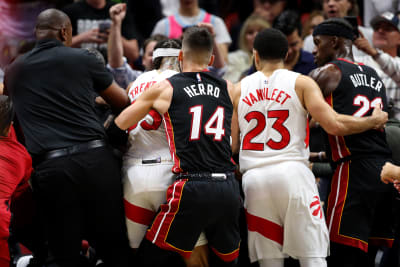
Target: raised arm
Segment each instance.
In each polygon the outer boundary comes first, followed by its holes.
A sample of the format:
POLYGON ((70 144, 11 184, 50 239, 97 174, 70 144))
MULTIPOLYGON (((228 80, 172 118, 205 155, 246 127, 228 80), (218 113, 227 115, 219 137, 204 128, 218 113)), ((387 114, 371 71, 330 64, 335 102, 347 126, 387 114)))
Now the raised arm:
POLYGON ((123 66, 123 45, 122 41, 121 28, 122 22, 125 17, 126 13, 126 4, 116 4, 111 7, 109 11, 110 16, 112 20, 112 24, 110 30, 110 35, 109 35, 107 51, 109 65, 113 68, 117 68, 123 66))
POLYGON ((125 130, 139 122, 151 109, 157 110, 160 114, 164 114, 168 109, 170 105, 172 97, 173 89, 168 81, 165 80, 157 83, 141 94, 135 102, 127 108, 115 119, 115 123, 120 129, 125 130))
POLYGON ((322 95, 321 91, 316 82, 309 77, 301 75, 296 79, 296 91, 303 96, 299 98, 303 101, 305 107, 311 115, 324 129, 327 133, 334 135, 341 136, 359 133, 372 129, 379 129, 383 127, 388 118, 388 114, 382 111, 380 107, 375 107, 371 116, 361 117, 357 117, 339 114, 333 110, 333 108, 327 104, 322 95))

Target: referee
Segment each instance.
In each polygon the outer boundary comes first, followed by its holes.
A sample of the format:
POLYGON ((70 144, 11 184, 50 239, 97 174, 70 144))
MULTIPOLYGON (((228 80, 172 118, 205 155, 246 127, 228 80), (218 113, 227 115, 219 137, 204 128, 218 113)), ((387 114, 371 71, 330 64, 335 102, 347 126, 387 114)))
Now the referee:
POLYGON ((128 98, 124 91, 114 83, 112 77, 97 58, 85 50, 67 47, 71 44, 72 29, 70 20, 66 14, 56 9, 48 9, 39 14, 35 30, 37 44, 33 50, 21 56, 8 67, 5 76, 5 85, 14 103, 15 111, 23 131, 27 148, 32 157, 35 170, 31 180, 46 233, 48 244, 48 256, 46 266, 79 266, 79 257, 82 239, 87 239, 98 255, 107 266, 133 266, 130 259, 131 255, 125 227, 119 164, 106 142, 106 134, 95 113, 93 96, 96 90, 111 106, 117 112, 123 109, 128 103, 128 98))

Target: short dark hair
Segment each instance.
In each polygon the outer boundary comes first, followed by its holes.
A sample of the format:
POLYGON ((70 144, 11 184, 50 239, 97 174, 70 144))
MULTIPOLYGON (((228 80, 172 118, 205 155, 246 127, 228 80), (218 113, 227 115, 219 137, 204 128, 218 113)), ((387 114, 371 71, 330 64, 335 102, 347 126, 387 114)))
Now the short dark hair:
POLYGON ((203 52, 207 52, 211 53, 213 49, 213 38, 208 30, 204 27, 192 26, 193 27, 188 27, 183 34, 182 42, 182 46, 185 47, 190 48, 188 49, 192 51, 203 52))
POLYGON ((260 59, 264 60, 277 59, 285 59, 288 49, 288 42, 286 36, 280 31, 276 29, 272 28, 268 28, 261 31, 256 35, 253 46, 258 53, 260 57, 260 59))
MULTIPOLYGON (((157 48, 173 48, 180 49, 181 47, 181 41, 178 39, 166 39, 168 40, 163 40, 158 42, 154 48, 154 52, 157 48)), ((158 57, 153 60, 153 67, 154 69, 158 69, 161 67, 162 59, 165 57, 158 57)))
POLYGON ((297 29, 299 36, 301 36, 302 30, 301 21, 300 23, 300 18, 297 12, 292 10, 287 10, 283 12, 275 19, 273 26, 273 28, 280 30, 280 31, 286 35, 290 35, 291 34, 297 29))
POLYGON ((12 103, 11 98, 5 95, 0 95, 0 136, 5 137, 7 133, 6 132, 10 126, 14 116, 13 104, 12 103))

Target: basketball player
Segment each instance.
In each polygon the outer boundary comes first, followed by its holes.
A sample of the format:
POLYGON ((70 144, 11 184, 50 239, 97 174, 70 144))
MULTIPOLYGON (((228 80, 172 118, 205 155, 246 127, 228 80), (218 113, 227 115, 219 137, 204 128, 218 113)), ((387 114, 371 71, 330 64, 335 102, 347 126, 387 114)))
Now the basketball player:
MULTIPOLYGON (((393 241, 391 210, 391 186, 381 183, 380 174, 382 167, 387 161, 391 161, 391 153, 388 147, 384 130, 369 130, 364 132, 344 137, 340 134, 333 134, 328 132, 332 159, 336 166, 331 185, 331 192, 328 198, 327 215, 327 221, 331 242, 331 255, 328 259, 328 264, 332 266, 367 266, 367 252, 372 250, 368 245, 390 245, 393 241)), ((372 68, 354 62, 351 48, 354 37, 351 25, 342 19, 329 19, 318 25, 313 32, 315 47, 313 52, 318 68, 310 74, 319 85, 328 103, 336 112, 351 115, 355 118, 362 118, 371 114, 375 105, 381 105, 383 110, 387 111, 387 105, 385 88, 383 82, 372 68)))
POLYGON ((176 251, 186 260, 190 255, 201 232, 204 231, 209 245, 214 253, 221 259, 219 266, 234 266, 238 255, 240 239, 238 221, 240 202, 239 186, 234 176, 235 166, 231 160, 230 136, 232 112, 233 108, 229 93, 231 85, 225 81, 212 75, 205 70, 213 61, 212 51, 213 40, 207 29, 194 26, 187 29, 183 35, 182 48, 179 58, 183 73, 177 74, 153 86, 142 94, 135 102, 115 119, 114 125, 122 129, 126 129, 139 122, 152 108, 163 114, 174 165, 172 171, 177 174, 176 181, 167 189, 167 202, 161 206, 161 210, 157 215, 146 235, 147 245, 143 241, 137 253, 145 259, 140 266, 160 266, 167 264, 153 254, 157 247, 166 250, 176 251), (140 251, 145 244, 148 250, 140 251))
POLYGON ((284 267, 284 258, 288 256, 299 259, 302 267, 326 266, 326 257, 328 253, 329 238, 315 182, 315 178, 308 166, 309 150, 305 143, 308 112, 327 131, 332 134, 341 135, 356 133, 369 129, 382 127, 387 119, 387 114, 376 107, 373 116, 361 118, 337 114, 324 100, 318 85, 309 77, 284 69, 284 60, 288 51, 288 43, 285 35, 275 29, 267 29, 258 33, 254 42, 253 55, 258 72, 246 77, 236 85, 233 93, 234 115, 237 115, 237 125, 232 124, 232 147, 235 153, 240 148, 239 157, 240 169, 243 174, 242 183, 245 199, 245 205, 248 228, 248 241, 250 262, 258 261, 261 267, 284 267))
MULTIPOLYGON (((128 148, 123 158, 123 173, 124 201, 128 232, 131 248, 138 248, 145 234, 147 228, 152 221, 159 207, 164 201, 166 189, 173 181, 173 174, 171 171, 173 164, 169 150, 161 115, 156 110, 151 110, 140 122, 129 129, 128 148)), ((156 83, 178 73, 179 68, 177 59, 181 46, 176 40, 165 40, 158 43, 155 48, 153 59, 155 69, 147 72, 139 76, 129 87, 128 93, 131 103, 135 102, 139 95, 156 83)))

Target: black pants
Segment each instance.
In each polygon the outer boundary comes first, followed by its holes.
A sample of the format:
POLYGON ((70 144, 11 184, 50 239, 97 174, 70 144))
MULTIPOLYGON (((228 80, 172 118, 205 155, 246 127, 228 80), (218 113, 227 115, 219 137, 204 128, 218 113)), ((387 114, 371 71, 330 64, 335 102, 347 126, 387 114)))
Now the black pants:
POLYGON ((38 201, 38 208, 46 230, 49 251, 49 255, 46 266, 69 266, 74 267, 78 266, 82 238, 87 239, 96 250, 97 255, 109 266, 132 266, 131 258, 132 254, 127 237, 122 198, 122 190, 120 170, 120 165, 109 148, 105 147, 91 149, 82 153, 55 158, 44 161, 37 165, 32 180, 34 193, 38 201))

